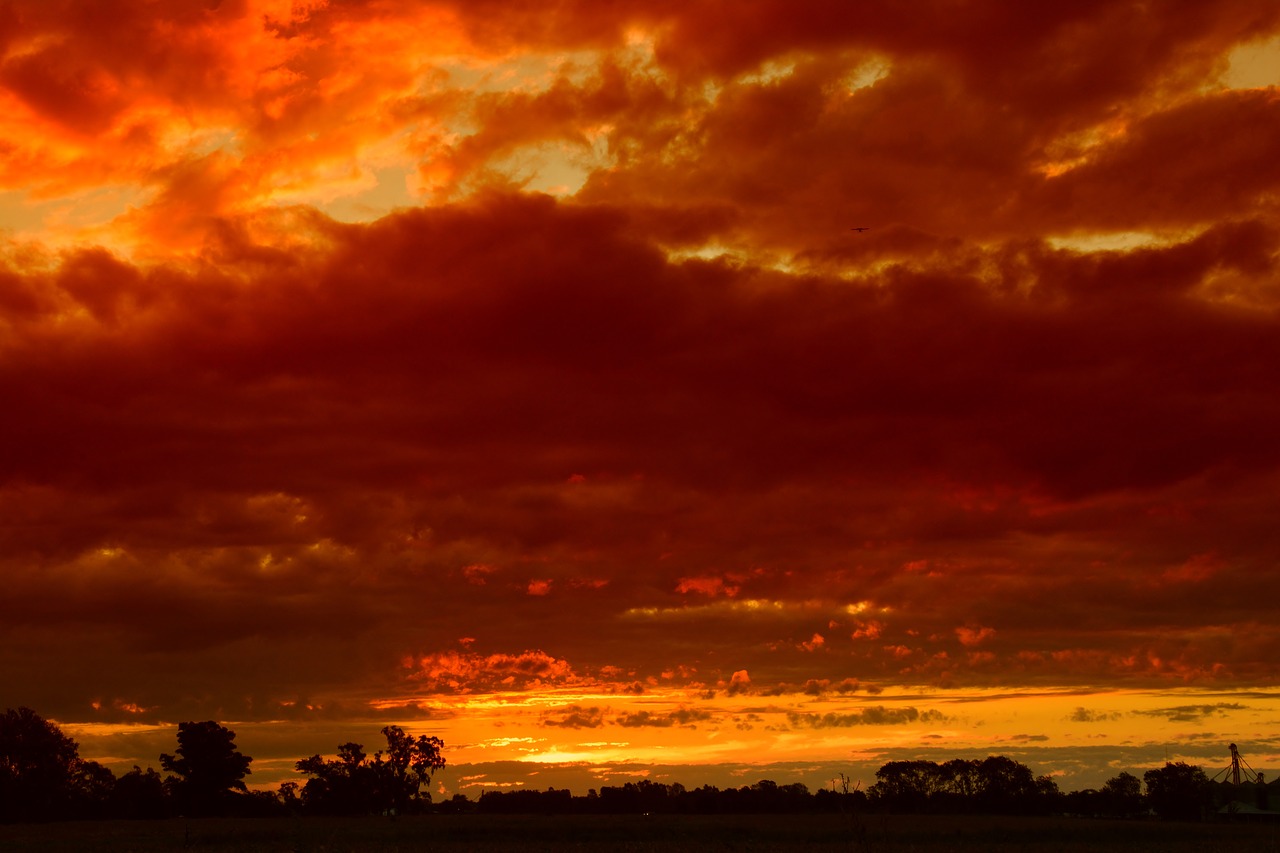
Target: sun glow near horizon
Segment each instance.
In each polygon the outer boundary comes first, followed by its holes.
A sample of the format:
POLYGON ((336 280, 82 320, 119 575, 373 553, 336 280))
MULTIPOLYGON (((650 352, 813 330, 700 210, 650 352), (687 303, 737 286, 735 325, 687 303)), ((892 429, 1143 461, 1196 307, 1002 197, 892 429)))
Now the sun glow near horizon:
MULTIPOLYGON (((538 777, 548 774, 579 795, 601 784, 619 784, 638 773, 689 787, 750 783, 762 777, 820 787, 830 772, 843 772, 866 789, 880 765, 910 755, 941 761, 964 756, 1006 754, 1055 779, 1065 791, 1096 787, 1119 771, 1138 773, 1172 760, 1187 760, 1217 772, 1226 761, 1226 742, 1247 744, 1252 765, 1263 769, 1280 764, 1280 752, 1265 748, 1256 733, 1275 715, 1280 695, 1266 688, 1220 691, 1179 688, 1144 690, 1021 689, 942 689, 922 685, 857 696, 741 693, 708 698, 703 691, 664 689, 640 695, 584 690, 480 694, 435 701, 422 717, 404 713, 413 700, 393 699, 370 704, 378 717, 301 724, 295 719, 229 721, 246 753, 256 756, 253 787, 267 789, 297 777, 292 765, 304 755, 277 755, 284 743, 313 743, 322 731, 333 740, 320 754, 332 755, 339 742, 353 739, 376 750, 378 729, 387 725, 444 738, 449 765, 437 781, 442 793, 475 795, 484 788, 539 786, 538 777)), ((62 726, 97 758, 120 771, 151 760, 144 750, 170 741, 174 724, 79 723, 62 726)))

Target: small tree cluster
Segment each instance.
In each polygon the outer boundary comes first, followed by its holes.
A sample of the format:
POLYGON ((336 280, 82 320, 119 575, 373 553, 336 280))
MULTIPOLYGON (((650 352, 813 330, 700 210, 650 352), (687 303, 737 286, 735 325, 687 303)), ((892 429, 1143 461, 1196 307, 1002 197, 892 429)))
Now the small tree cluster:
POLYGON ((243 781, 252 759, 239 753, 234 744, 235 733, 213 722, 182 722, 178 728, 178 748, 175 755, 161 754, 159 763, 173 775, 163 779, 155 770, 136 767, 118 778, 104 765, 79 758, 78 744, 29 708, 9 709, 0 718, 0 821, 40 821, 73 818, 157 818, 175 815, 251 814, 261 812, 260 797, 248 793, 243 781))
MULTIPOLYGON (((1133 818, 1153 814, 1165 820, 1202 820, 1224 805, 1240 799, 1241 791, 1226 783, 1213 784, 1199 767, 1176 761, 1145 772, 1141 781, 1133 774, 1122 772, 1107 781, 1100 790, 1088 789, 1072 792, 1064 796, 1062 810, 1071 814, 1122 818, 1133 818)), ((1266 786, 1249 785, 1247 800, 1258 799, 1257 788, 1261 788, 1265 800, 1266 786)))
POLYGON ((1152 810, 1163 819, 1201 820, 1214 807, 1214 796, 1209 779, 1199 767, 1177 762, 1166 763, 1165 767, 1147 771, 1144 776, 1147 792, 1147 800, 1152 810))
POLYGON ((1047 776, 1035 777, 1029 768, 1005 756, 992 756, 982 760, 953 759, 942 764, 922 760, 888 762, 876 772, 877 781, 868 792, 876 807, 888 811, 916 813, 925 812, 1001 814, 1043 814, 1053 810, 1060 795, 1056 783, 1047 776))
POLYGON ((159 818, 174 815, 199 816, 231 815, 250 816, 302 811, 324 814, 407 813, 420 810, 432 799, 426 789, 435 771, 444 766, 443 741, 436 737, 412 737, 395 725, 382 729, 388 747, 369 758, 359 743, 342 744, 336 760, 326 761, 317 755, 297 762, 298 770, 313 777, 300 790, 294 781, 283 784, 278 793, 249 790, 245 782, 253 759, 237 750, 234 732, 212 721, 179 723, 176 753, 159 755, 159 763, 168 776, 136 766, 118 778, 105 766, 79 758, 78 744, 29 708, 19 708, 0 715, 0 821, 37 821, 81 818, 159 818))
POLYGON ((299 771, 310 776, 301 793, 302 806, 308 812, 322 814, 409 813, 430 802, 430 794, 424 790, 435 771, 446 764, 441 754, 443 743, 438 737, 419 736, 416 740, 396 726, 387 726, 381 730, 387 741, 387 749, 376 753, 370 760, 359 743, 347 743, 340 746, 337 759, 327 761, 317 754, 299 761, 296 766, 299 771))
POLYGON ((1064 795, 1064 810, 1071 814, 1120 818, 1136 817, 1147 811, 1147 804, 1142 792, 1142 782, 1135 776, 1127 772, 1122 772, 1106 782, 1101 790, 1089 789, 1074 791, 1064 795))

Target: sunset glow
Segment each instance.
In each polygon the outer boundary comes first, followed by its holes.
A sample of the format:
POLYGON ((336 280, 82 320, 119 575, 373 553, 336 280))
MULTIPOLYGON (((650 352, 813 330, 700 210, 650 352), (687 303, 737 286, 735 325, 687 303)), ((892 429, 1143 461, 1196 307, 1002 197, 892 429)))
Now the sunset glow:
POLYGON ((842 772, 867 785, 886 760, 1008 755, 1074 789, 1181 758, 1217 772, 1231 742, 1272 779, 1280 759, 1280 5, 1255 2, 875 2, 393 3, 376 0, 16 0, 0 5, 0 440, 0 707, 34 707, 111 768, 154 765, 180 721, 215 719, 235 729, 259 788, 292 778, 295 760, 351 740, 373 745, 387 723, 446 741, 440 792, 608 785, 640 777, 685 784, 826 783, 842 772))

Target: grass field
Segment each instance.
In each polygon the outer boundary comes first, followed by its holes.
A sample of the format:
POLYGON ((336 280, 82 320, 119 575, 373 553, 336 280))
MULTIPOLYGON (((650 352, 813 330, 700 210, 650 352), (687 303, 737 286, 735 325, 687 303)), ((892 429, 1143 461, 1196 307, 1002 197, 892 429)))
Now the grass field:
POLYGON ((868 816, 852 820, 833 815, 543 817, 539 816, 437 816, 397 819, 221 819, 132 822, 122 821, 0 826, 0 851, 7 853, 77 853, 84 850, 129 853, 182 850, 247 853, 347 853, 415 851, 815 851, 999 851, 1037 853, 1056 851, 1155 851, 1186 853, 1280 853, 1280 826, 1256 824, 1189 824, 1036 818, 868 816))

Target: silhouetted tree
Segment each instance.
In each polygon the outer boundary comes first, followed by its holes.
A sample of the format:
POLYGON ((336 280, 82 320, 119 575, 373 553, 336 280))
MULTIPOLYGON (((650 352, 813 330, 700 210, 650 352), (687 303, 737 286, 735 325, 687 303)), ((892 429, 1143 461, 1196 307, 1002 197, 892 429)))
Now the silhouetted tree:
POLYGON ((933 793, 932 799, 941 805, 943 811, 974 811, 977 807, 976 797, 983 790, 984 784, 978 762, 962 759, 952 759, 942 764, 939 769, 939 789, 933 793))
POLYGON ((1102 794, 1097 789, 1087 788, 1066 793, 1061 800, 1065 812, 1072 815, 1093 816, 1102 816, 1106 811, 1102 794))
POLYGON ((422 735, 415 739, 397 726, 388 726, 380 730, 388 742, 384 761, 382 753, 376 754, 374 765, 379 777, 379 788, 390 808, 404 813, 422 802, 430 802, 430 792, 423 790, 430 784, 433 773, 447 763, 441 754, 444 744, 440 738, 422 735))
POLYGON ((113 805, 114 793, 117 780, 110 769, 95 761, 80 760, 73 774, 72 783, 72 791, 71 816, 79 818, 103 818, 109 816, 113 805))
POLYGON ((1004 756, 991 756, 982 760, 953 759, 942 765, 923 760, 888 762, 877 771, 877 782, 869 792, 874 802, 884 810, 900 812, 962 812, 1020 814, 1044 813, 1051 810, 1061 796, 1055 782, 1048 777, 1034 777, 1030 768, 1004 756))
POLYGON ((1058 793, 1056 785, 1049 777, 1036 778, 1028 767, 1004 756, 990 756, 977 764, 979 788, 975 795, 980 812, 990 814, 1030 814, 1047 810, 1046 806, 1058 793))
POLYGON ((1147 800, 1152 810, 1163 819, 1201 820, 1206 809, 1212 806, 1212 794, 1208 779, 1200 767, 1181 762, 1167 763, 1163 768, 1148 770, 1143 776, 1147 791, 1147 800))
POLYGON ((281 784, 278 789, 278 795, 282 804, 287 812, 295 814, 301 810, 301 801, 299 795, 299 791, 300 787, 298 783, 293 781, 286 781, 281 784))
MULTIPOLYGON (((29 708, 8 709, 0 719, 0 819, 7 821, 39 821, 70 817, 82 787, 84 766, 78 755, 78 745, 55 725, 44 719, 29 708)), ((89 774, 94 781, 102 777, 94 770, 89 774)))
POLYGON ((453 795, 449 800, 442 803, 438 807, 440 811, 446 814, 469 814, 476 811, 478 804, 473 802, 464 794, 459 793, 453 795))
POLYGON ((306 811, 323 814, 358 814, 411 811, 430 800, 430 793, 423 790, 429 784, 434 771, 446 765, 441 753, 444 743, 437 737, 420 736, 415 739, 395 725, 381 729, 388 742, 387 752, 378 751, 370 761, 361 744, 349 743, 340 745, 337 760, 325 761, 319 754, 300 760, 296 766, 299 771, 312 776, 302 789, 301 800, 306 811))
POLYGON ((928 808, 929 802, 935 795, 945 788, 940 766, 933 762, 921 760, 888 762, 876 771, 877 782, 869 789, 870 796, 881 805, 891 811, 910 812, 923 812, 928 808))
POLYGON ((1055 813, 1061 810, 1062 802, 1064 794, 1051 776, 1042 775, 1035 778, 1036 792, 1034 804, 1028 813, 1044 814, 1055 813))
POLYGON ((307 812, 322 814, 363 814, 374 812, 375 783, 371 767, 365 764, 366 755, 361 744, 350 742, 339 746, 337 760, 326 761, 318 754, 297 762, 296 770, 314 777, 306 782, 302 790, 301 801, 307 812))
POLYGON ((249 766, 253 759, 243 755, 236 749, 234 732, 212 721, 180 723, 178 729, 178 747, 175 755, 162 754, 159 761, 164 769, 176 775, 169 778, 167 784, 177 805, 186 814, 195 815, 225 814, 235 809, 234 791, 248 793, 243 778, 250 773, 249 766))
POLYGON ((135 764, 132 770, 117 778, 113 793, 111 809, 111 816, 128 819, 154 819, 170 816, 170 802, 163 779, 155 769, 149 767, 145 772, 135 764))
POLYGON ((1100 793, 1102 812, 1112 817, 1125 817, 1141 813, 1144 808, 1142 796, 1142 783, 1137 777, 1127 772, 1122 772, 1106 781, 1100 793))
POLYGON ((819 789, 814 795, 814 807, 817 812, 840 813, 850 817, 867 810, 868 800, 866 792, 861 790, 860 783, 855 783, 851 789, 852 779, 841 772, 837 780, 831 780, 831 789, 819 789))

